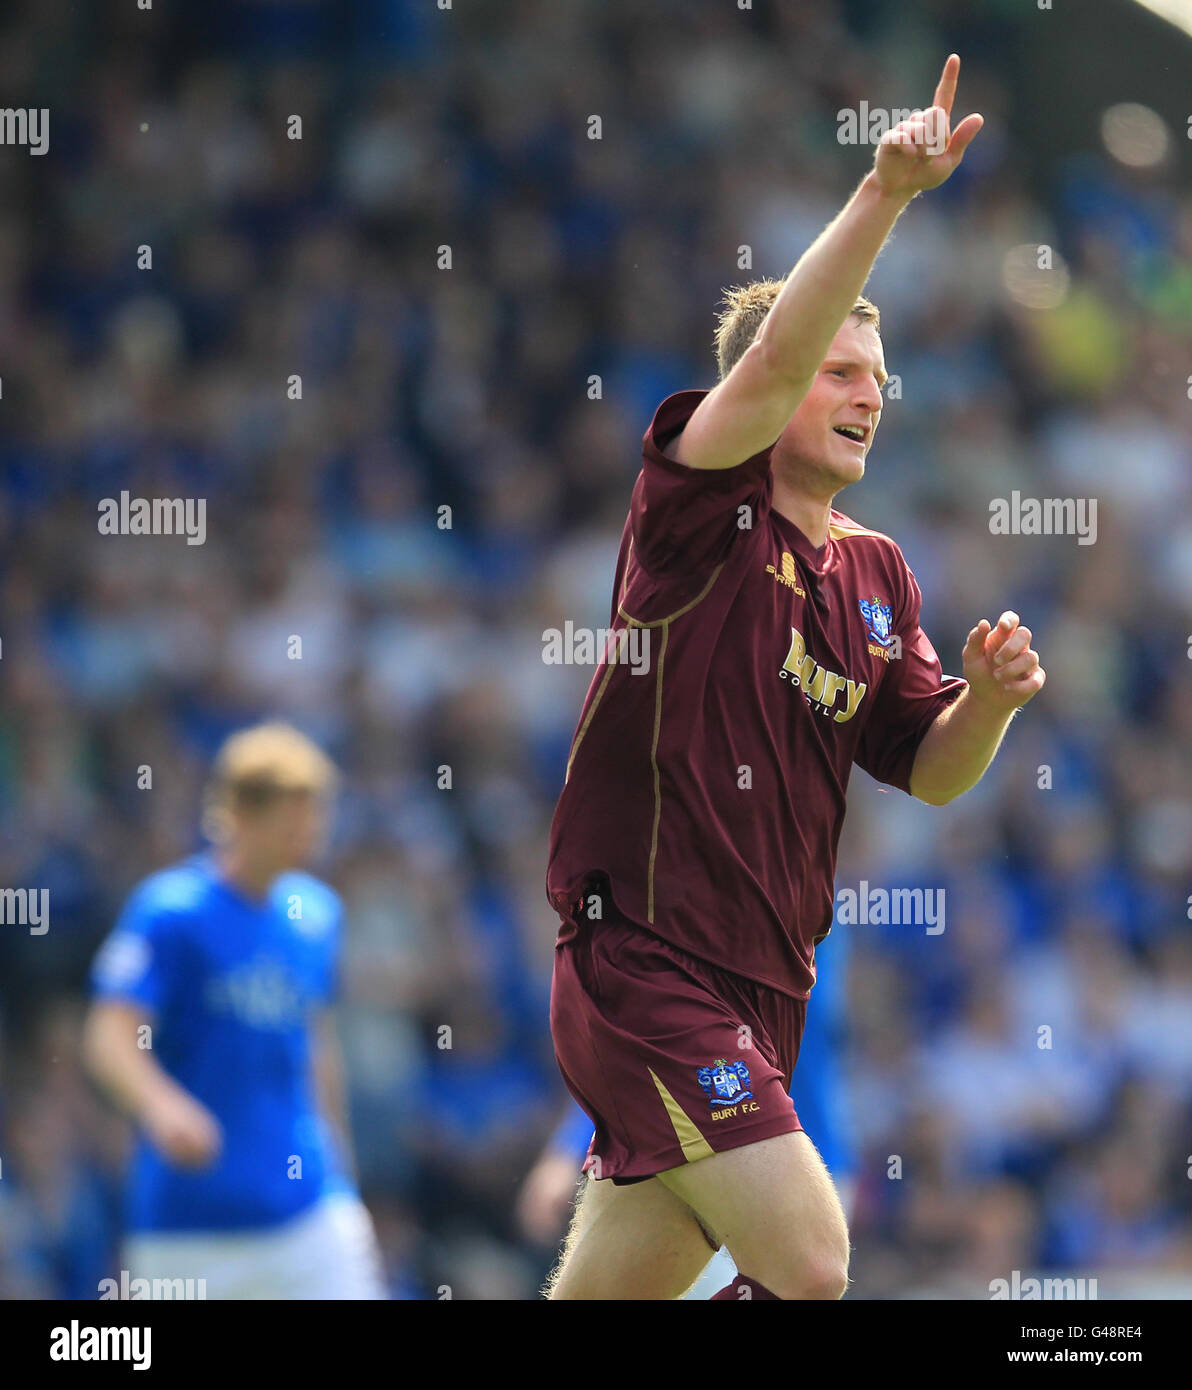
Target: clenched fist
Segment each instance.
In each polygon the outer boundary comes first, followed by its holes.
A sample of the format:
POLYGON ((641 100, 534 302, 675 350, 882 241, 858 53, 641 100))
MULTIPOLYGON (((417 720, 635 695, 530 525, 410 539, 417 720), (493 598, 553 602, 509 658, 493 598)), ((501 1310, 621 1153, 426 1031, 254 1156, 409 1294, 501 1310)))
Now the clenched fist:
POLYGON ((1038 656, 1030 647, 1031 630, 1021 625, 1017 614, 1007 610, 994 628, 984 619, 969 633, 963 652, 963 674, 974 697, 984 703, 1010 712, 1024 705, 1043 687, 1046 677, 1038 656))

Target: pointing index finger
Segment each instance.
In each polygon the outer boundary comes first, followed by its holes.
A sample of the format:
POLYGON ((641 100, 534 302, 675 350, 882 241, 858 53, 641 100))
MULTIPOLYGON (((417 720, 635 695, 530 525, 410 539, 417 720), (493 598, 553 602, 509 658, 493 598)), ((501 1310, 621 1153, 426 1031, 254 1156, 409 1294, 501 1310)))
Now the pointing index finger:
POLYGON ((933 98, 933 105, 941 107, 950 119, 953 102, 956 93, 960 63, 959 55, 952 53, 947 59, 933 98))

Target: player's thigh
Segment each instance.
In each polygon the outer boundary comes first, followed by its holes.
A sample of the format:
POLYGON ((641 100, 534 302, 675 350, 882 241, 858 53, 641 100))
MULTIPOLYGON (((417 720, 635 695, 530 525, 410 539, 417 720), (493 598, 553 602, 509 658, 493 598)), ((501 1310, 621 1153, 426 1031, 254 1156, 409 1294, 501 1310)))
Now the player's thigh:
POLYGON ((806 1133, 798 1130, 721 1152, 659 1175, 660 1182, 697 1213, 704 1225, 717 1232, 742 1274, 759 1282, 779 1297, 791 1299, 839 1299, 847 1284, 849 1242, 846 1219, 830 1175, 806 1133))
MULTIPOLYGON (((730 1285, 738 1272, 735 1263, 726 1248, 722 1247, 705 1268, 695 1283, 683 1296, 686 1300, 708 1300, 719 1291, 730 1285)), ((856 1178, 851 1176, 843 1178, 836 1176, 833 1181, 846 1222, 851 1220, 856 1200, 856 1178)))
POLYGON ((655 1178, 629 1185, 616 1185, 609 1179, 588 1179, 581 1190, 559 1267, 547 1290, 551 1299, 587 1300, 591 1299, 662 1300, 679 1298, 700 1274, 715 1249, 692 1210, 655 1178))

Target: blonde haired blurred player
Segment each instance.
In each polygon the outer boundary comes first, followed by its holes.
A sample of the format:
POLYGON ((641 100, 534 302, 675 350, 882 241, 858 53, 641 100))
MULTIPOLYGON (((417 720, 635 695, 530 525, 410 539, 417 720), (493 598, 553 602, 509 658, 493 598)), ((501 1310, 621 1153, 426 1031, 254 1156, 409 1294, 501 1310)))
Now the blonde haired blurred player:
POLYGON ((213 848, 148 877, 134 891, 94 964, 94 1001, 83 1040, 90 1073, 142 1130, 128 1185, 126 1265, 131 1278, 204 1281, 207 1298, 371 1299, 384 1297, 373 1226, 350 1178, 339 1052, 331 1017, 342 916, 341 903, 332 888, 302 870, 321 850, 336 770, 315 744, 287 724, 265 724, 233 734, 219 752, 205 798, 204 825, 213 848))

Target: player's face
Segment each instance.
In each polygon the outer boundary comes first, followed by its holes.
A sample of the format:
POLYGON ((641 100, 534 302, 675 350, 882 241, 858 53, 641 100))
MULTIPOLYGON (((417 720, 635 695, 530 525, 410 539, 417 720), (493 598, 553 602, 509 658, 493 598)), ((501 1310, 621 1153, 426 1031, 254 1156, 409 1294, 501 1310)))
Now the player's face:
POLYGON ((808 393, 786 427, 775 450, 775 459, 808 483, 814 482, 831 491, 860 480, 864 473, 865 461, 882 412, 882 387, 887 377, 879 334, 871 323, 862 323, 850 316, 836 335, 808 393))
POLYGON ((240 817, 236 829, 236 836, 247 857, 260 864, 278 870, 302 867, 316 857, 324 844, 327 824, 327 807, 323 797, 313 792, 288 792, 275 797, 264 806, 240 817))

